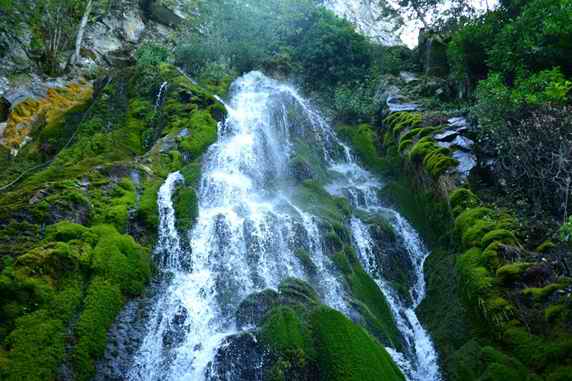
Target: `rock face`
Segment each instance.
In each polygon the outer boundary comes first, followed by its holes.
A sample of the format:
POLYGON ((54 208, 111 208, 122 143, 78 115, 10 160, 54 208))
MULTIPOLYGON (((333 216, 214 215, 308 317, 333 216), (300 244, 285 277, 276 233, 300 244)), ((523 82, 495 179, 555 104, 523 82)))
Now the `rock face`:
POLYGON ((444 37, 430 31, 421 30, 418 41, 420 59, 423 64, 425 74, 440 77, 446 77, 449 72, 449 68, 447 56, 447 43, 444 37))
POLYGON ((393 46, 402 44, 402 43, 396 31, 397 27, 397 20, 383 16, 383 8, 375 2, 368 0, 324 0, 323 5, 341 17, 346 19, 356 26, 357 31, 369 37, 374 41, 385 46, 393 46))

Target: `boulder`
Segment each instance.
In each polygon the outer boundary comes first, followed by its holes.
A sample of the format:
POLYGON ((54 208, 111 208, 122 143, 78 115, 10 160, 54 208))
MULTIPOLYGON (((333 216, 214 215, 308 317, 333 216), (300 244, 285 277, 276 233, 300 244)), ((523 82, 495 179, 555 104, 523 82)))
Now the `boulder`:
POLYGON ((477 160, 474 154, 461 151, 455 151, 452 156, 459 162, 458 168, 457 166, 457 171, 460 175, 464 177, 468 177, 472 169, 474 169, 477 165, 477 160))
POLYGON ((278 304, 279 295, 275 290, 268 289, 261 292, 252 294, 245 298, 240 304, 236 313, 236 323, 238 328, 242 329, 253 326, 260 326, 269 311, 278 304))
POLYGON ((388 107, 390 112, 418 111, 420 106, 414 103, 407 103, 404 97, 400 96, 391 96, 387 98, 386 104, 388 107))
POLYGON ((145 30, 145 25, 142 19, 138 13, 134 11, 130 11, 124 15, 123 26, 123 31, 125 39, 129 42, 136 43, 140 41, 142 35, 145 30))
POLYGON ((266 359, 265 348, 256 338, 251 332, 244 332, 227 337, 221 345, 219 346, 213 362, 207 371, 206 379, 216 381, 230 380, 239 381, 263 381, 270 365, 266 359))

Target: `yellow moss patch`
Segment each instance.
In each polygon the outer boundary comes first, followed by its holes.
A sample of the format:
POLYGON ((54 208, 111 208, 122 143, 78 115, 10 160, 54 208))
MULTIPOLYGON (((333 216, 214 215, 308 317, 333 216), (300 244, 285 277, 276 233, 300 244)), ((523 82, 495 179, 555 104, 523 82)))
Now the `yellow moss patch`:
POLYGON ((52 88, 48 90, 46 97, 36 100, 32 99, 28 99, 16 105, 9 115, 7 122, 7 126, 4 132, 3 143, 7 148, 18 148, 30 133, 35 123, 42 123, 43 126, 55 123, 60 120, 65 113, 72 108, 86 103, 90 100, 93 94, 93 86, 89 83, 83 81, 78 83, 72 83, 63 88, 52 88))

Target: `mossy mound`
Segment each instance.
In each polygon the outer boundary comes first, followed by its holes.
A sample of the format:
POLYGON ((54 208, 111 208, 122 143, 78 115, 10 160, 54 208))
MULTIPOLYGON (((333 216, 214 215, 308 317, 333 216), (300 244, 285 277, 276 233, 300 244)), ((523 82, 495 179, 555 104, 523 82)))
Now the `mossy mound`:
POLYGON ((267 370, 267 379, 278 380, 404 380, 404 377, 382 345, 361 327, 355 324, 338 312, 320 304, 315 293, 310 286, 299 280, 290 279, 280 286, 280 303, 267 312, 256 334, 267 349, 271 360, 267 370), (292 299, 286 291, 293 287, 298 290, 296 294, 305 297, 292 299))
POLYGON ((336 130, 340 137, 349 142, 362 163, 371 170, 379 172, 383 171, 384 167, 383 160, 380 160, 378 152, 378 141, 376 132, 372 126, 368 124, 361 124, 356 126, 344 125, 336 126, 336 130))

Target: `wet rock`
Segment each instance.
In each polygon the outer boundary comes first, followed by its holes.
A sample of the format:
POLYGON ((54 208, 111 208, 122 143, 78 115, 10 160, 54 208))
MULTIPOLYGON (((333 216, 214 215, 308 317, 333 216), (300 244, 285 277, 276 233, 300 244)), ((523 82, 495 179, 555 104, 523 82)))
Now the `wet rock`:
POLYGON ((406 102, 404 97, 400 96, 391 96, 387 98, 386 104, 388 107, 390 112, 418 111, 420 107, 416 104, 406 102))
POLYGON ((150 19, 156 22, 169 27, 176 27, 184 20, 177 15, 174 11, 164 5, 160 1, 154 0, 145 0, 141 3, 146 16, 150 19))
POLYGON ((123 30, 125 38, 128 42, 136 43, 140 40, 142 35, 145 30, 145 25, 142 19, 138 13, 134 11, 130 11, 124 16, 125 18, 123 21, 123 30))
POLYGON ((128 372, 131 367, 134 357, 146 333, 145 319, 147 304, 142 300, 136 300, 127 304, 116 320, 108 333, 108 344, 104 356, 96 365, 97 370, 97 374, 94 381, 120 381, 125 380, 128 372))
POLYGON ((96 23, 88 24, 86 31, 86 41, 85 45, 88 46, 97 54, 98 58, 96 61, 99 64, 105 65, 109 62, 106 61, 107 57, 110 53, 121 49, 123 45, 121 40, 114 31, 121 30, 121 26, 117 20, 113 18, 106 18, 96 23))
POLYGON ((454 130, 447 130, 434 136, 434 139, 440 142, 450 142, 454 140, 455 138, 459 136, 459 132, 458 132, 454 130))
POLYGON ((471 151, 474 144, 474 141, 470 139, 463 136, 458 136, 453 142, 454 146, 468 152, 471 151))
POLYGON ((465 117, 453 117, 448 120, 449 127, 454 128, 459 132, 459 128, 468 128, 468 123, 465 117))
POLYGON ((7 92, 10 86, 8 79, 4 77, 0 77, 0 96, 3 96, 4 93, 7 92))
POLYGON ((0 145, 4 144, 3 138, 4 134, 5 129, 6 131, 7 123, 0 123, 0 145))
POLYGON ((474 144, 474 141, 465 137, 457 135, 452 141, 444 141, 438 142, 438 146, 445 148, 456 148, 466 152, 471 152, 474 144))
POLYGON ((208 368, 206 379, 213 381, 223 381, 227 380, 240 381, 262 381, 270 365, 266 358, 265 351, 263 345, 259 343, 254 334, 246 332, 228 337, 220 346, 215 356, 212 366, 208 368))
POLYGON ((413 82, 418 80, 418 78, 415 74, 410 72, 403 71, 399 73, 400 79, 407 83, 413 82))
POLYGON ((291 169, 293 176, 297 181, 302 182, 306 180, 314 179, 314 175, 311 166, 307 161, 300 158, 295 158, 291 164, 291 169))
POLYGON ((458 168, 457 166, 457 171, 460 175, 464 177, 468 177, 471 171, 475 168, 477 164, 477 160, 475 155, 471 153, 460 151, 455 151, 452 156, 459 162, 458 168))
POLYGON ((275 306, 278 304, 279 294, 273 290, 268 289, 261 292, 250 295, 241 302, 236 313, 236 323, 238 328, 241 329, 254 326, 260 326, 268 312, 275 306))
POLYGON ((288 305, 296 304, 300 304, 308 306, 312 306, 320 303, 320 299, 317 293, 310 285, 303 281, 295 278, 288 278, 280 284, 278 288, 280 295, 280 303, 288 305))

